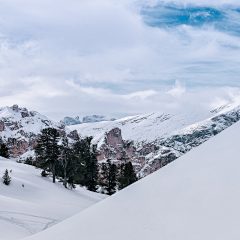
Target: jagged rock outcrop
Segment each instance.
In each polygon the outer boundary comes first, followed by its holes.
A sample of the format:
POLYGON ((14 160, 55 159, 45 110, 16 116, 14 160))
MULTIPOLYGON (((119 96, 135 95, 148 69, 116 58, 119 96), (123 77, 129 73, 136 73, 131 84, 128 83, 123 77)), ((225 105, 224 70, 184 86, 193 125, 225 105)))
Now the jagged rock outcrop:
POLYGON ((121 131, 122 130, 118 128, 114 128, 105 135, 104 142, 99 151, 98 161, 99 160, 100 161, 104 159, 114 159, 116 160, 124 158, 125 159, 131 159, 135 156, 136 152, 136 148, 134 146, 133 141, 129 142, 122 139, 121 131))
MULTIPOLYGON (((0 142, 7 144, 10 150, 10 156, 14 158, 18 157, 29 151, 33 150, 37 143, 37 139, 39 134, 42 129, 49 127, 57 128, 61 136, 66 133, 66 129, 64 125, 53 121, 35 111, 29 111, 25 108, 19 108, 18 105, 14 105, 11 107, 4 107, 0 109, 0 142)), ((78 135, 77 131, 67 131, 68 136, 73 139, 77 139, 78 135)))

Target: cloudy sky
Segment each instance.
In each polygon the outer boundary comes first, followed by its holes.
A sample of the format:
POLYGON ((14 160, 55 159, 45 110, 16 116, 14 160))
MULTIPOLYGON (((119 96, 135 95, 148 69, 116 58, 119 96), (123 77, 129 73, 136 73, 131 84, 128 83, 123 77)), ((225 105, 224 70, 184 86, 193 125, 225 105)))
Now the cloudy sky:
POLYGON ((55 120, 59 120, 66 116, 81 116, 96 114, 101 114, 117 118, 130 115, 145 113, 153 111, 166 112, 200 108, 211 108, 233 100, 240 95, 240 0, 166 0, 162 1, 152 0, 70 0, 0 0, 0 102, 1 107, 14 104, 38 111, 55 120))

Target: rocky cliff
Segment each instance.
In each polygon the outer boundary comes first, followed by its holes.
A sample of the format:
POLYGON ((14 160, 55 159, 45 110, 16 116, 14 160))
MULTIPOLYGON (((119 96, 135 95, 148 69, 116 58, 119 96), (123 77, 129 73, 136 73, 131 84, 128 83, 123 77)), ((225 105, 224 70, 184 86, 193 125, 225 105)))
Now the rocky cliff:
MULTIPOLYGON (((0 143, 6 143, 10 150, 10 156, 14 158, 18 157, 29 151, 33 150, 37 143, 37 137, 41 130, 48 127, 52 127, 58 129, 61 135, 65 133, 66 129, 64 125, 53 121, 35 111, 29 111, 25 108, 19 108, 18 105, 14 105, 11 107, 4 107, 0 109, 0 143)), ((67 134, 72 138, 76 138, 77 132, 75 131, 67 131, 67 134)))
POLYGON ((94 143, 98 144, 99 154, 98 161, 104 161, 107 159, 111 159, 116 162, 125 161, 131 161, 138 173, 144 176, 151 173, 173 161, 193 148, 198 146, 209 139, 236 122, 240 120, 240 109, 239 105, 234 103, 200 114, 197 111, 186 114, 163 114, 155 113, 124 118, 112 122, 78 125, 69 128, 76 129, 83 136, 92 136, 94 143))

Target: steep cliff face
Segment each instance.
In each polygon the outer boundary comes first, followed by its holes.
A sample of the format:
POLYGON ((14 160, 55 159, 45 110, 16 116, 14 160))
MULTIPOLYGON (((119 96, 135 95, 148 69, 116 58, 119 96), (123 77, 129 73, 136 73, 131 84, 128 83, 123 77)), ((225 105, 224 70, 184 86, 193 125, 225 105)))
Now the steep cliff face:
POLYGON ((163 114, 155 113, 124 118, 113 122, 95 123, 73 126, 69 129, 76 129, 83 136, 92 136, 94 143, 98 144, 99 154, 98 160, 103 161, 107 159, 111 159, 116 162, 120 162, 124 159, 133 163, 137 172, 144 176, 151 173, 173 161, 193 148, 198 146, 236 122, 240 120, 240 108, 238 103, 234 103, 203 113, 193 112, 186 114, 163 114))
MULTIPOLYGON (((0 109, 0 142, 5 142, 10 149, 10 156, 14 158, 18 157, 27 152, 33 150, 37 143, 37 137, 41 130, 48 127, 52 127, 58 129, 62 135, 65 131, 65 126, 61 124, 56 123, 53 121, 35 111, 29 111, 25 108, 19 108, 18 105, 14 105, 11 107, 5 107, 0 109)), ((69 133, 74 139, 76 132, 69 133)))

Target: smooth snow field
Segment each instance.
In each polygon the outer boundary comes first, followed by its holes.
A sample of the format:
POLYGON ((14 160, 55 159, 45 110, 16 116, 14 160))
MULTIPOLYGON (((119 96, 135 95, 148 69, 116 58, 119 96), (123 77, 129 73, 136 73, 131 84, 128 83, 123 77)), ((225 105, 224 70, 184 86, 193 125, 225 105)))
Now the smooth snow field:
POLYGON ((59 222, 83 210, 105 198, 106 196, 88 191, 79 187, 75 190, 69 190, 64 188, 62 184, 58 183, 52 184, 51 179, 41 177, 40 171, 31 166, 17 163, 0 157, 0 236, 0 240, 13 240, 22 238, 46 229, 59 222), (4 185, 2 177, 6 169, 13 171, 9 174, 11 178, 11 182, 9 186, 4 185))
MULTIPOLYGON (((234 125, 165 167, 141 180, 129 187, 110 197, 46 230, 26 238, 24 240, 67 240, 65 239, 77 240, 81 239, 86 240, 240 240, 240 122, 234 125)), ((21 212, 26 212, 23 208, 21 212)))

